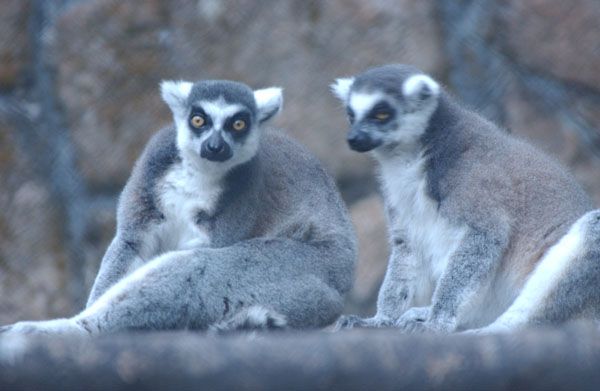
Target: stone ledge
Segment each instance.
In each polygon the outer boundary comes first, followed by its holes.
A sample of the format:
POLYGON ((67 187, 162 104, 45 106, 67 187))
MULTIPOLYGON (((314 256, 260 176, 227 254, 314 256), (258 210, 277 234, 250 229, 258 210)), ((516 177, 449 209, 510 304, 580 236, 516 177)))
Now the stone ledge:
POLYGON ((478 336, 403 335, 396 330, 353 330, 337 333, 317 332, 289 332, 248 335, 213 336, 189 332, 123 334, 92 339, 69 339, 64 337, 0 338, 0 389, 127 389, 131 388, 174 389, 293 389, 358 389, 381 390, 406 388, 419 389, 598 389, 600 380, 600 331, 596 325, 579 323, 556 329, 529 330, 510 335, 478 336))

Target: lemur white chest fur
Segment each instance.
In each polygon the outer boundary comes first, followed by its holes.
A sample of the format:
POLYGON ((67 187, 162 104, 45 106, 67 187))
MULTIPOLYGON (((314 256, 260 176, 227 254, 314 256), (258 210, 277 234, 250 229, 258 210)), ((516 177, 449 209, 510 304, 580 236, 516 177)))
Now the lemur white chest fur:
POLYGON ((390 158, 380 159, 380 173, 382 181, 382 187, 386 203, 393 212, 391 218, 390 234, 392 241, 399 239, 405 241, 415 256, 417 261, 415 273, 419 281, 415 299, 416 305, 425 305, 430 303, 432 294, 436 284, 447 265, 449 257, 456 249, 465 232, 464 228, 453 225, 439 213, 437 203, 427 195, 427 181, 425 169, 425 160, 422 156, 414 157, 400 155, 390 158))
POLYGON ((207 228, 200 225, 197 220, 199 213, 212 214, 222 191, 218 178, 203 175, 201 171, 184 161, 173 166, 169 170, 157 184, 157 191, 159 207, 164 216, 164 220, 152 230, 151 241, 147 247, 153 255, 175 250, 190 249, 196 247, 206 246, 210 244, 210 233, 207 228))

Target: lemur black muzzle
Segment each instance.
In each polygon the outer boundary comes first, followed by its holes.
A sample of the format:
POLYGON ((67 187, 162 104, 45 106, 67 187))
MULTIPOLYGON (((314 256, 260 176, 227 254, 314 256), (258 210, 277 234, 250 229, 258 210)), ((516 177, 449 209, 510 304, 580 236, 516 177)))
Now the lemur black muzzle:
POLYGON ((219 133, 215 132, 208 139, 204 141, 201 147, 201 157, 211 161, 222 162, 227 160, 232 157, 233 154, 231 148, 227 142, 223 138, 219 133))
POLYGON ((363 131, 352 129, 347 136, 347 140, 349 145, 352 150, 359 152, 366 152, 371 150, 377 147, 381 144, 381 141, 375 140, 367 133, 363 131))

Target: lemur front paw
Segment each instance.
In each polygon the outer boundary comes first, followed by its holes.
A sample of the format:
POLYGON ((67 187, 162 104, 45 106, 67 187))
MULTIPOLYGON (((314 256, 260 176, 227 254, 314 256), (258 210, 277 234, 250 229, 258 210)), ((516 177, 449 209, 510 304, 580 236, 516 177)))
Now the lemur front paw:
POLYGON ((394 325, 393 321, 387 318, 377 316, 369 318, 362 318, 356 315, 342 315, 337 321, 333 327, 333 331, 338 331, 342 329, 361 328, 371 328, 390 327, 394 325))
POLYGON ((55 319, 57 320, 41 321, 26 321, 20 322, 0 328, 0 336, 26 335, 59 335, 70 334, 89 335, 87 331, 73 320, 71 319, 55 319))
POLYGON ((420 333, 430 331, 430 328, 427 321, 429 317, 430 313, 430 307, 414 307, 409 309, 395 322, 395 326, 400 329, 408 333, 420 333))
POLYGON ((452 319, 449 320, 442 317, 438 317, 432 318, 431 311, 431 307, 415 307, 406 311, 397 321, 395 325, 399 328, 408 333, 423 333, 427 332, 444 334, 453 332, 456 328, 455 323, 452 319))
POLYGON ((356 315, 343 315, 338 318, 331 331, 338 331, 344 329, 350 329, 355 327, 359 327, 364 321, 364 319, 356 315))

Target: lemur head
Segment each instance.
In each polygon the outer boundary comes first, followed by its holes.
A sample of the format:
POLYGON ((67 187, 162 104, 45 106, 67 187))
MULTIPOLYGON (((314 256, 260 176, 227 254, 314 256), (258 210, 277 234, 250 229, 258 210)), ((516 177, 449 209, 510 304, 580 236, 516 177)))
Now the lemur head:
POLYGON ((258 150, 260 125, 274 116, 282 107, 282 92, 280 88, 270 88, 253 91, 245 84, 221 80, 208 80, 194 83, 183 81, 163 81, 161 85, 162 98, 168 105, 172 112, 177 131, 177 145, 184 159, 189 159, 198 163, 216 168, 229 168, 250 160, 258 150))
POLYGON ((345 104, 350 122, 350 128, 347 139, 350 146, 354 151, 363 152, 377 150, 393 149, 397 146, 408 146, 418 142, 427 127, 430 117, 437 107, 440 90, 439 84, 429 76, 414 68, 406 65, 387 65, 370 69, 354 78, 338 79, 331 87, 334 94, 345 104))

